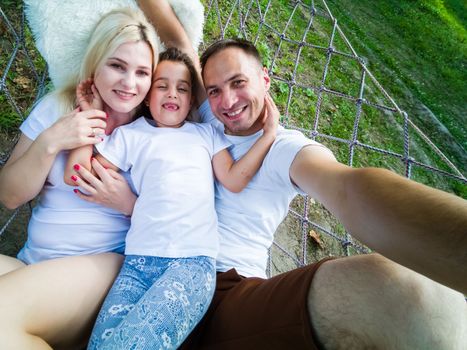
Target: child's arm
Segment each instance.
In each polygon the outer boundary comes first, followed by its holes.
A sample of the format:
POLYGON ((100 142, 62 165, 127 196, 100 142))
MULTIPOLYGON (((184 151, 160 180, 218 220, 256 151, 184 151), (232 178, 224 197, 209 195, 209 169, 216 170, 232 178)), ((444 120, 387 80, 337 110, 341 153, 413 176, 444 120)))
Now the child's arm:
MULTIPOLYGON (((75 164, 79 164, 84 167, 89 171, 91 171, 91 158, 93 154, 93 145, 86 145, 70 151, 64 173, 64 182, 71 186, 76 186, 76 184, 71 177, 77 175, 74 168, 75 164)), ((103 103, 91 79, 87 79, 79 84, 76 89, 77 100, 81 110, 97 109, 102 110, 103 108, 103 103)), ((95 138, 104 133, 104 129, 94 128, 91 132, 95 138)))
POLYGON ((243 190, 259 169, 270 148, 274 141, 276 136, 279 117, 279 113, 268 94, 265 100, 265 110, 263 134, 254 144, 246 154, 242 158, 235 162, 232 158, 229 152, 225 149, 215 154, 212 161, 214 173, 218 181, 231 192, 237 193, 243 190))

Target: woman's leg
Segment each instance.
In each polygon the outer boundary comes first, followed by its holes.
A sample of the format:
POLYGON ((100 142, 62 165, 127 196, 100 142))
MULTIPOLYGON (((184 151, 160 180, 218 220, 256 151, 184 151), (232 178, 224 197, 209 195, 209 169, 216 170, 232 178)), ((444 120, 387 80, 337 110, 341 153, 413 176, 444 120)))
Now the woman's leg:
POLYGON ((120 268, 123 258, 120 254, 109 253, 90 256, 80 256, 55 259, 27 266, 0 277, 0 337, 3 347, 11 349, 78 349, 86 344, 96 316, 102 303, 120 268))
POLYGON ((0 276, 5 274, 9 272, 25 266, 27 265, 22 262, 22 261, 16 258, 4 255, 0 255, 0 276))
POLYGON ((215 287, 215 264, 214 259, 205 257, 175 259, 157 258, 161 261, 170 261, 162 275, 156 280, 142 298, 128 314, 124 321, 114 330, 112 337, 107 340, 100 349, 128 349, 133 345, 138 344, 141 348, 168 349, 176 349, 180 345, 201 319, 207 310, 213 295, 215 287))

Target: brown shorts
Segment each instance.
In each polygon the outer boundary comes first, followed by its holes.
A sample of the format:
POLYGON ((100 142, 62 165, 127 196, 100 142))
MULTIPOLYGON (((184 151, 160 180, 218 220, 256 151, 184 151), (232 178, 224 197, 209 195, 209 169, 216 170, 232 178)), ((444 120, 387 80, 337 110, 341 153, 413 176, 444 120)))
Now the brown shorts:
POLYGON ((241 276, 233 269, 223 273, 218 273, 216 291, 214 298, 208 312, 186 341, 182 345, 180 349, 186 350, 199 349, 241 350, 254 349, 266 349, 270 350, 279 349, 318 349, 312 333, 311 322, 307 308, 307 296, 314 274, 321 264, 328 259, 324 259, 319 262, 281 274, 269 279, 253 278, 245 278, 241 276))

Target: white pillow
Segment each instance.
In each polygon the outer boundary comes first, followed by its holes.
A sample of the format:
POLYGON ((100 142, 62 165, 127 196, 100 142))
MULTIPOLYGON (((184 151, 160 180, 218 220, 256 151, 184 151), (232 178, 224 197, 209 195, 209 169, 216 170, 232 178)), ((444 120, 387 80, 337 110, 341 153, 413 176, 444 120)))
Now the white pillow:
MULTIPOLYGON (((36 43, 37 48, 48 64, 49 74, 54 87, 60 87, 70 73, 78 70, 92 29, 100 18, 109 11, 122 7, 137 7, 136 0, 24 0, 26 16, 36 43)), ((196 51, 202 39, 204 19, 204 6, 197 0, 168 0, 185 29, 196 51)), ((161 50, 165 49, 161 45, 161 50)))

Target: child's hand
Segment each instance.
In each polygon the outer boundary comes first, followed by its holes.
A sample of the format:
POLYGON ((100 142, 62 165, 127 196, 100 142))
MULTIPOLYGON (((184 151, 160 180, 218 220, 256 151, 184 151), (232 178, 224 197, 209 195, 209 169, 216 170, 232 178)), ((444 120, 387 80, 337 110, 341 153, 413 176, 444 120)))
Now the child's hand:
POLYGON ((103 102, 91 78, 89 78, 79 83, 76 88, 76 93, 77 99, 79 106, 83 111, 93 109, 103 110, 103 102))
POLYGON ((268 93, 265 98, 265 111, 263 121, 264 124, 263 129, 264 134, 270 134, 276 136, 278 124, 279 122, 280 114, 274 102, 268 93))

